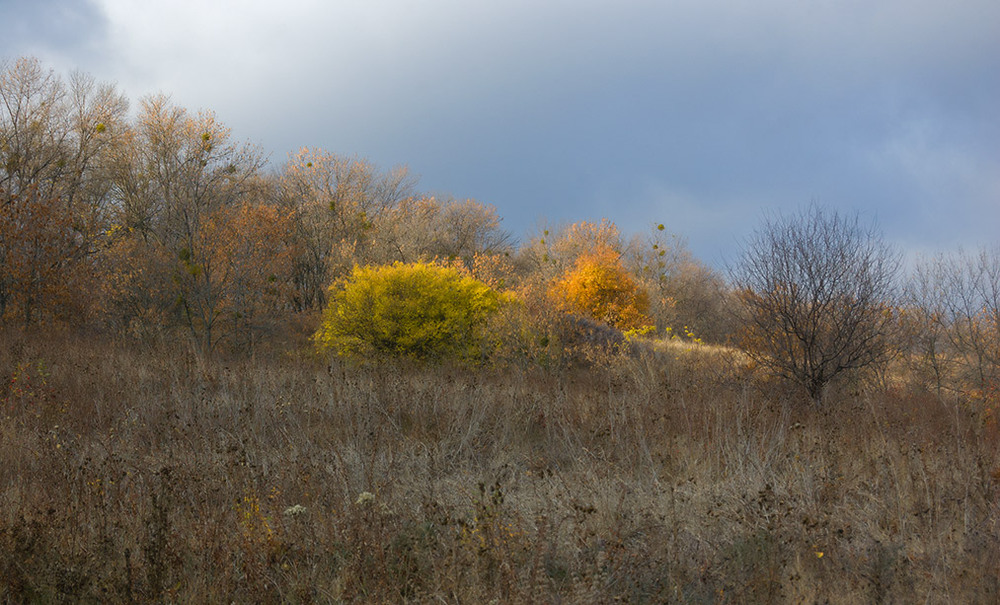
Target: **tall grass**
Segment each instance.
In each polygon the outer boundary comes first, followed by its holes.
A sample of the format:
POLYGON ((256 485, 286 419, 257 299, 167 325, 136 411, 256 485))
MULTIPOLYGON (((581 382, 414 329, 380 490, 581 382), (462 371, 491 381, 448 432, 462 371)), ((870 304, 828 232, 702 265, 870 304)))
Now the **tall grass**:
POLYGON ((426 367, 397 362, 358 366, 281 353, 209 361, 165 345, 138 348, 68 336, 0 336, 0 453, 0 598, 7 602, 270 602, 561 603, 930 602, 996 602, 1000 597, 1000 459, 996 424, 979 402, 941 398, 908 386, 845 385, 822 409, 806 403, 721 349, 663 347, 576 369, 426 367))

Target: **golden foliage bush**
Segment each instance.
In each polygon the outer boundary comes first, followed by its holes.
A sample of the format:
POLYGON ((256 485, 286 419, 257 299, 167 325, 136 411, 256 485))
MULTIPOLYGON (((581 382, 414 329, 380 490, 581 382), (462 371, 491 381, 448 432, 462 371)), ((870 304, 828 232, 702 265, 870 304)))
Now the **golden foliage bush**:
POLYGON ((554 282, 550 290, 550 295, 562 311, 595 319, 624 331, 633 330, 647 330, 654 324, 648 314, 650 305, 648 293, 641 287, 624 267, 619 254, 609 247, 602 245, 592 252, 583 254, 577 258, 575 265, 554 282))
POLYGON ((472 359, 483 354, 483 327, 500 308, 506 297, 456 268, 421 262, 406 264, 397 262, 391 265, 357 267, 341 285, 331 288, 329 303, 324 312, 321 326, 314 336, 315 344, 322 351, 334 349, 341 355, 371 355, 384 354, 425 359, 453 358, 472 359))

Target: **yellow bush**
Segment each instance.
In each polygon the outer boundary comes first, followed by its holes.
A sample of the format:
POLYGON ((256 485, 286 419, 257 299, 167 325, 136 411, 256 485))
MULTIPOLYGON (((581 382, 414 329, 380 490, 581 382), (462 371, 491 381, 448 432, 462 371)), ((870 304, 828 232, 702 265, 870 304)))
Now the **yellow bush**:
POLYGON ((329 303, 324 312, 322 323, 313 339, 320 350, 335 350, 342 355, 361 355, 384 354, 427 359, 450 357, 470 359, 482 353, 483 327, 488 319, 498 311, 504 298, 501 294, 456 268, 429 263, 402 264, 398 262, 392 265, 356 267, 342 285, 331 288, 329 303))

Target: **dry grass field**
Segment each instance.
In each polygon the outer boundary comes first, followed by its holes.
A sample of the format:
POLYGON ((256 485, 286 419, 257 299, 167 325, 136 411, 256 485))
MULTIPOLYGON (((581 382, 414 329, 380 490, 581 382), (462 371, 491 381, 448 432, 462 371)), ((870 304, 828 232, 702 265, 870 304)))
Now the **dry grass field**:
POLYGON ((127 346, 85 337, 7 334, 0 338, 0 601, 14 603, 97 602, 254 603, 997 603, 1000 597, 1000 436, 988 402, 936 396, 899 380, 838 385, 823 407, 812 406, 782 384, 767 380, 724 349, 666 346, 584 367, 559 369, 428 367, 399 362, 353 365, 285 352, 207 361, 185 349, 163 345, 127 346))

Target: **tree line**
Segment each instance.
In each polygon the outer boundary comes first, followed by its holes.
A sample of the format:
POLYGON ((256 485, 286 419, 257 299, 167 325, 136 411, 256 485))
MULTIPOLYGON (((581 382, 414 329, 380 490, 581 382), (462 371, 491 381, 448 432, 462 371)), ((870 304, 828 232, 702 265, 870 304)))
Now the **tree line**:
MULTIPOLYGON (((337 155, 321 149, 301 149, 276 170, 268 170, 261 150, 237 141, 211 112, 192 113, 161 95, 141 99, 132 117, 126 97, 114 87, 77 72, 65 80, 30 57, 5 65, 0 76, 0 260, 5 268, 0 281, 0 319, 6 325, 66 324, 97 325, 122 334, 181 328, 206 352, 220 346, 251 346, 282 328, 291 315, 316 312, 326 305, 329 286, 357 266, 436 260, 458 264, 494 286, 527 288, 572 265, 580 254, 596 245, 644 266, 650 284, 692 269, 714 288, 723 281, 691 257, 679 239, 664 238, 656 258, 644 258, 640 242, 627 242, 612 223, 569 225, 517 247, 493 206, 476 201, 434 197, 418 192, 416 179, 404 166, 383 170, 362 159, 337 155)), ((662 282, 656 286, 659 307, 671 306, 677 297, 662 282)), ((711 304, 709 292, 688 298, 695 305, 711 304)), ((676 288, 701 288, 678 277, 676 288)))
POLYGON ((236 140, 212 112, 191 112, 162 95, 142 98, 133 112, 117 87, 77 72, 63 78, 31 57, 0 65, 0 325, 17 327, 57 324, 140 338, 184 335, 203 352, 254 348, 294 334, 311 334, 322 311, 338 296, 330 286, 349 282, 356 268, 432 262, 455 269, 518 302, 518 333, 529 333, 523 342, 542 351, 571 343, 582 319, 612 331, 739 345, 759 364, 794 381, 817 402, 830 382, 847 373, 877 369, 902 356, 926 378, 930 388, 996 393, 1000 358, 1000 254, 995 247, 925 259, 911 275, 902 276, 898 255, 875 228, 853 217, 811 206, 797 215, 770 217, 746 243, 726 277, 693 258, 682 238, 655 224, 646 235, 626 236, 612 222, 581 222, 543 230, 519 242, 505 229, 494 207, 477 201, 435 197, 418 191, 418 179, 403 166, 384 170, 361 158, 341 156, 322 149, 301 149, 277 169, 270 169, 261 150, 236 140))

